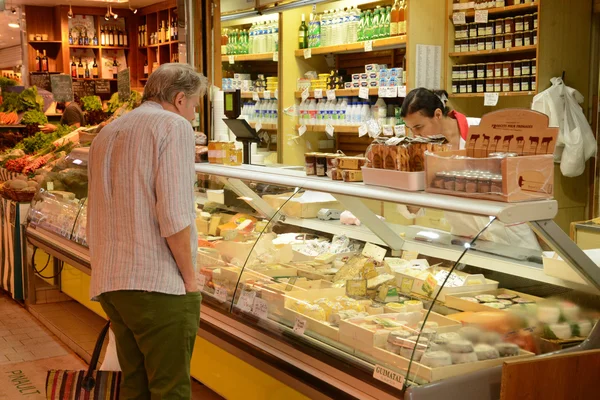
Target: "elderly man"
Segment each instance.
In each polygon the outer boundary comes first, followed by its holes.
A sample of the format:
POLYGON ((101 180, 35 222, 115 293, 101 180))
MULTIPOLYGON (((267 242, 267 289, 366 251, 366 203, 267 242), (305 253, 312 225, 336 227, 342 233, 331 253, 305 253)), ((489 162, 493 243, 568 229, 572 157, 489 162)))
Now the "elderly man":
POLYGON ((199 99, 206 91, 207 79, 186 64, 163 64, 149 77, 141 106, 104 127, 92 144, 89 155, 88 240, 92 265, 91 298, 99 301, 112 323, 119 361, 123 372, 120 399, 189 399, 191 395, 190 361, 199 322, 201 296, 195 282, 195 257, 197 246, 193 187, 195 182, 194 160, 195 154, 195 138, 190 122, 194 118, 199 99))

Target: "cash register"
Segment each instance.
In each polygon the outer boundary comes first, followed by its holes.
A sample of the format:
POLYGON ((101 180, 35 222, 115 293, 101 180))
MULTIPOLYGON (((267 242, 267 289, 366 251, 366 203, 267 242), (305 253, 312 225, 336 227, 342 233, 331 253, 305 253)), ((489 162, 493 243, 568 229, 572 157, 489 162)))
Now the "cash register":
POLYGON ((259 143, 260 139, 256 132, 248 123, 245 119, 238 119, 241 113, 241 93, 238 89, 233 91, 225 91, 224 94, 225 117, 223 120, 228 127, 234 134, 237 140, 243 144, 243 164, 251 164, 251 143, 259 143))

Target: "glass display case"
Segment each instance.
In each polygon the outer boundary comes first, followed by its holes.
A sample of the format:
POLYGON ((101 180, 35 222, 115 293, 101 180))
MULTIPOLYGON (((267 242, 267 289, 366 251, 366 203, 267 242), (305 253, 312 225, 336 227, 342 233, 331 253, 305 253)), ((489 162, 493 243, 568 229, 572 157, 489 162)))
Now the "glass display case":
POLYGON ((512 204, 468 199, 419 192, 413 193, 305 176, 292 170, 198 165, 199 179, 197 228, 200 235, 197 263, 197 280, 204 294, 203 313, 230 326, 229 334, 247 338, 248 327, 260 333, 251 337, 251 344, 266 349, 275 338, 274 354, 289 346, 313 357, 312 361, 332 365, 340 362, 346 394, 369 385, 373 398, 394 398, 402 389, 406 398, 436 398, 432 393, 463 392, 465 382, 494 398, 504 361, 522 359, 551 352, 598 347, 600 269, 552 222, 558 205, 552 200, 512 204))

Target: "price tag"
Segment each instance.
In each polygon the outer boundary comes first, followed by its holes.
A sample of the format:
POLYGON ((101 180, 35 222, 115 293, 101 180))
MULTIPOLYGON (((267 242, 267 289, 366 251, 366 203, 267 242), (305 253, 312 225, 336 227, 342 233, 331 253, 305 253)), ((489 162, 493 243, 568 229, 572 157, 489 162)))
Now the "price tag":
POLYGON ((312 54, 311 56, 311 49, 309 48, 305 49, 304 50, 304 58, 307 59, 311 58, 312 54))
POLYGON ((299 335, 303 335, 306 329, 307 321, 304 319, 297 316, 295 320, 295 323, 293 329, 294 332, 299 335))
POLYGON ((384 87, 380 86, 378 89, 378 97, 382 98, 386 97, 387 92, 386 91, 386 87, 384 87))
POLYGON ((488 10, 475 10, 475 23, 487 23, 488 21, 488 10))
POLYGON ((235 62, 235 56, 231 55, 227 58, 229 58, 229 64, 234 64, 235 62))
POLYGON ((397 97, 397 93, 398 87, 394 86, 392 86, 386 88, 386 97, 390 98, 394 98, 397 97))
POLYGON ((196 274, 196 281, 200 292, 204 290, 204 288, 206 280, 206 276, 198 272, 196 274))
POLYGON ((383 382, 400 390, 402 390, 404 385, 405 380, 404 376, 396 372, 377 364, 376 364, 374 369, 373 376, 374 378, 383 382))
POLYGON ((262 129, 262 123, 258 122, 259 123, 256 123, 255 127, 255 131, 258 132, 262 129))
POLYGON ((403 278, 401 284, 401 291, 404 293, 409 293, 413 290, 412 289, 414 282, 414 278, 403 278))
POLYGON ((402 98, 406 97, 407 91, 407 90, 406 86, 399 86, 398 89, 398 97, 402 97, 402 98))
POLYGON ((369 52, 373 50, 373 42, 372 40, 368 40, 364 42, 364 50, 365 52, 369 52))
POLYGON ((277 99, 278 99, 278 90, 277 88, 274 92, 274 98, 277 99))
POLYGON ((243 291, 238 301, 237 305, 242 311, 249 312, 251 311, 252 307, 256 294, 256 292, 252 291, 243 291))
POLYGON ((214 295, 216 299, 222 302, 226 302, 227 298, 227 289, 223 287, 219 286, 218 285, 215 289, 215 291, 214 295))
POLYGON ((264 91, 263 94, 263 98, 267 100, 270 100, 271 98, 271 92, 269 91, 264 91))
POLYGON ((462 25, 466 24, 466 16, 465 12, 457 12, 452 14, 454 15, 452 16, 454 25, 462 25))
POLYGON ((46 185, 47 186, 47 190, 49 191, 53 191, 54 190, 54 186, 53 181, 48 181, 46 185))
POLYGON ((393 127, 390 125, 387 125, 383 126, 383 135, 386 136, 393 136, 394 134, 393 127))
POLYGON ((257 102, 260 101, 260 97, 258 93, 257 92, 253 92, 252 96, 253 100, 253 101, 257 102))
POLYGON ((268 315, 268 303, 264 300, 259 298, 255 298, 253 303, 252 310, 251 309, 252 314, 258 317, 263 319, 267 319, 268 315))
POLYGON ((365 136, 368 132, 368 128, 366 124, 362 124, 361 126, 360 124, 358 131, 359 133, 359 137, 361 137, 365 136))
POLYGON ((404 125, 397 125, 394 127, 394 131, 396 135, 397 136, 406 136, 406 126, 404 125))
POLYGON ((326 91, 327 97, 327 99, 331 101, 336 100, 336 91, 333 89, 331 89, 326 91))
POLYGON ((499 98, 499 93, 485 93, 484 96, 484 106, 496 106, 498 102, 499 98))
POLYGON ((305 88, 302 92, 302 100, 304 101, 308 98, 310 94, 309 92, 309 88, 305 88))
POLYGON ((325 130, 328 135, 333 136, 334 132, 334 128, 331 124, 327 124, 325 130))
POLYGON ((306 125, 301 125, 298 129, 299 135, 302 136, 307 130, 307 129, 306 125))
POLYGON ((322 99, 323 97, 323 90, 321 89, 315 89, 314 92, 314 98, 317 99, 322 99))
POLYGON ((364 99, 368 100, 369 98, 369 88, 367 87, 362 87, 359 89, 359 93, 358 97, 364 99))
POLYGON ((273 55, 273 59, 271 59, 275 62, 278 62, 278 52, 274 52, 273 55))

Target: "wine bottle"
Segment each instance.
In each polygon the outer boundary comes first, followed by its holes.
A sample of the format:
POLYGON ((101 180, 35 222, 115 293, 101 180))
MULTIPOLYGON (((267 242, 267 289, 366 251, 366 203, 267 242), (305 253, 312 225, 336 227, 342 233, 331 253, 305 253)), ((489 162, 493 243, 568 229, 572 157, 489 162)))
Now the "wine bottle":
POLYGON ((89 38, 88 34, 87 29, 85 29, 83 30, 84 34, 83 32, 84 38, 84 45, 87 46, 89 45, 89 38))
POLYGON ((301 24, 298 31, 298 39, 299 49, 304 49, 308 48, 308 29, 305 20, 305 14, 302 14, 302 19, 301 24))
POLYGON ((93 46, 98 46, 98 38, 97 33, 95 30, 94 35, 92 40, 93 42, 93 46))
POLYGON ((102 26, 101 29, 101 39, 100 37, 101 46, 106 46, 105 33, 104 26, 102 26))
POLYGON ((108 45, 110 46, 114 46, 114 38, 112 26, 109 27, 108 36, 108 45))
POLYGON ((79 63, 77 69, 77 74, 79 78, 84 78, 84 69, 81 57, 79 59, 79 63))
POLYGON ((77 78, 77 64, 75 62, 75 57, 73 57, 73 60, 71 64, 71 77, 73 78, 77 78))
POLYGON ((118 66, 116 58, 114 58, 113 65, 113 79, 117 79, 118 71, 118 66))
POLYGON ((85 78, 89 79, 90 77, 90 72, 89 63, 86 62, 85 71, 85 78))
POLYGON ((173 40, 177 41, 178 39, 178 33, 177 18, 174 18, 173 21, 173 31, 172 36, 173 34, 173 40))
POLYGON ((149 74, 149 70, 148 61, 146 58, 144 65, 144 77, 147 78, 149 74))
POLYGON ((123 30, 123 45, 124 47, 128 47, 128 39, 127 30, 125 30, 127 29, 123 30))
POLYGON ((68 42, 69 40, 69 45, 73 45, 74 43, 73 41, 72 30, 69 30, 69 35, 68 42))
POLYGON ((158 31, 158 42, 159 44, 162 43, 162 23, 161 21, 158 31))
POLYGON ((96 58, 94 58, 92 68, 92 76, 93 78, 97 78, 99 77, 98 72, 98 66, 96 62, 96 58))
POLYGON ((164 36, 164 42, 168 42, 170 39, 170 27, 168 21, 165 21, 164 25, 165 29, 164 36))
POLYGON ((42 71, 42 64, 41 57, 39 51, 40 50, 36 50, 35 67, 35 71, 42 71))
POLYGON ((123 44, 122 32, 120 28, 116 30, 117 40, 117 44, 118 46, 122 46, 123 44))
POLYGON ((47 72, 49 71, 48 66, 48 58, 46 54, 46 50, 44 48, 43 52, 43 56, 41 60, 42 70, 42 72, 47 72))

